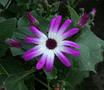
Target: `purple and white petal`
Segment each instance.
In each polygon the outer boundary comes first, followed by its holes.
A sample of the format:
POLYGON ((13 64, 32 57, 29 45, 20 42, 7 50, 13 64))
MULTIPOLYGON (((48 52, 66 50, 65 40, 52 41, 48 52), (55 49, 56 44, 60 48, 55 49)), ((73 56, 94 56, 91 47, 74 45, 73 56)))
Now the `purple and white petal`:
POLYGON ((61 23, 62 17, 60 14, 58 17, 57 15, 57 18, 54 24, 54 27, 52 31, 57 32, 61 23))
POLYGON ((46 48, 42 46, 37 45, 37 46, 31 49, 24 53, 23 57, 25 61, 28 61, 34 58, 35 57, 39 56, 40 55, 44 52, 46 48))
POLYGON ((23 57, 25 61, 28 61, 32 59, 38 54, 38 50, 35 48, 33 48, 24 53, 23 57))
POLYGON ((57 16, 57 17, 52 19, 49 31, 48 36, 50 38, 51 38, 55 39, 56 37, 57 32, 59 28, 62 18, 62 16, 57 16))
POLYGON ((61 52, 57 52, 57 50, 55 53, 56 55, 63 64, 67 67, 71 67, 71 63, 69 59, 61 52))
POLYGON ((67 37, 71 37, 79 32, 79 28, 75 28, 71 29, 66 32, 62 35, 64 39, 69 38, 67 37))
POLYGON ((34 38, 30 36, 28 36, 25 38, 25 42, 31 44, 39 44, 40 40, 39 38, 34 38))
POLYGON ((67 19, 62 25, 59 29, 58 33, 62 34, 63 33, 64 33, 66 29, 67 31, 67 29, 70 25, 72 22, 72 20, 71 19, 67 19))
POLYGON ((56 33, 56 36, 54 36, 54 39, 59 43, 63 41, 64 39, 62 35, 64 35, 60 33, 56 33))
POLYGON ((55 58, 54 53, 52 50, 47 50, 47 58, 45 66, 46 71, 49 72, 53 69, 54 61, 54 56, 55 58))
POLYGON ((34 26, 31 25, 30 28, 31 32, 35 34, 37 37, 41 37, 45 39, 47 39, 47 36, 39 30, 34 26))
POLYGON ((46 57, 48 57, 44 54, 43 54, 37 64, 36 67, 38 70, 42 69, 46 62, 46 57))
POLYGON ((72 47, 77 48, 81 48, 79 47, 81 46, 76 43, 72 41, 65 40, 61 42, 60 41, 60 45, 72 47))
POLYGON ((77 57, 78 56, 80 56, 80 51, 79 50, 75 50, 71 48, 67 47, 64 47, 64 50, 62 52, 69 54, 70 54, 77 57))
POLYGON ((55 22, 57 18, 55 17, 53 18, 52 19, 50 25, 49 32, 51 32, 53 30, 55 22))

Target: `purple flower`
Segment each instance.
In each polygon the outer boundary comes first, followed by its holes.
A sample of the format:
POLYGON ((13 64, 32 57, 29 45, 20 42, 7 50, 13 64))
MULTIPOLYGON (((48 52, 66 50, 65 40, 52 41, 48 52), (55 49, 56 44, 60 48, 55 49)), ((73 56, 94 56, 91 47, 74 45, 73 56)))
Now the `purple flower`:
POLYGON ((30 24, 35 25, 39 23, 35 17, 34 18, 31 12, 27 12, 26 16, 30 23, 30 24))
POLYGON ((81 28, 83 28, 87 23, 90 17, 90 15, 95 16, 96 12, 96 8, 93 8, 91 12, 87 14, 86 12, 84 13, 83 14, 79 20, 78 22, 78 26, 81 28))
POLYGON ((71 67, 71 64, 70 59, 68 59, 65 55, 65 54, 69 54, 74 56, 78 56, 80 55, 80 51, 76 49, 80 48, 80 46, 74 42, 72 41, 67 40, 68 37, 71 37, 79 32, 79 29, 77 28, 73 28, 69 30, 67 30, 70 25, 72 21, 69 19, 68 19, 60 26, 62 18, 62 16, 56 16, 58 17, 54 17, 51 21, 48 35, 47 36, 36 28, 35 26, 30 26, 30 28, 31 32, 35 34, 36 37, 27 36, 25 40, 27 43, 31 44, 35 44, 36 46, 24 53, 23 57, 25 61, 28 61, 40 55, 41 55, 40 59, 37 64, 36 67, 38 70, 43 68, 43 66, 46 70, 47 71, 51 71, 53 67, 55 58, 56 55, 60 61, 67 67, 71 67))
POLYGON ((12 47, 20 48, 21 46, 20 42, 18 40, 14 39, 9 39, 9 38, 5 40, 6 43, 12 47))
POLYGON ((81 16, 81 17, 78 22, 78 26, 82 28, 85 26, 89 19, 89 14, 85 13, 81 16))
POLYGON ((93 8, 91 12, 89 13, 94 16, 95 16, 96 12, 96 8, 93 8))

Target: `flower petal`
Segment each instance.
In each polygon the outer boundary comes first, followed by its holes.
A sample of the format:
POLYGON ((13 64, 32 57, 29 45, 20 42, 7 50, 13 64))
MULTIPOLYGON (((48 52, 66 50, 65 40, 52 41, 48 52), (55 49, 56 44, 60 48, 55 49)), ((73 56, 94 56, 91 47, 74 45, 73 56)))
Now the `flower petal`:
POLYGON ((54 28, 53 31, 56 32, 57 32, 57 31, 59 28, 62 18, 62 17, 63 16, 59 15, 56 20, 54 24, 54 28))
POLYGON ((64 47, 64 48, 63 52, 69 54, 70 54, 74 56, 80 56, 80 51, 79 50, 75 50, 71 48, 68 47, 64 47))
POLYGON ((25 42, 31 44, 39 44, 40 40, 39 38, 34 38, 30 36, 28 36, 25 38, 25 42))
POLYGON ((68 31, 63 34, 63 38, 65 39, 69 37, 73 37, 72 36, 79 32, 79 28, 74 28, 68 31))
POLYGON ((71 63, 69 59, 62 53, 61 52, 57 52, 55 53, 56 55, 63 64, 67 67, 71 67, 71 63))
POLYGON ((45 47, 37 45, 37 46, 31 49, 24 53, 23 57, 25 61, 28 61, 32 59, 37 56, 41 55, 45 50, 45 47))
POLYGON ((53 30, 56 19, 56 17, 55 17, 53 18, 52 19, 50 25, 49 32, 53 30))
POLYGON ((47 36, 39 30, 34 26, 33 27, 31 24, 30 29, 37 37, 41 37, 45 39, 47 39, 47 36))
POLYGON ((49 31, 48 36, 49 38, 53 38, 53 40, 56 36, 56 34, 59 28, 62 18, 62 16, 58 16, 54 18, 53 18, 51 22, 49 31))
POLYGON ((72 41, 65 40, 61 42, 60 41, 60 45, 69 46, 76 48, 80 48, 80 46, 76 43, 72 41))
POLYGON ((43 68, 44 65, 46 61, 46 55, 44 53, 38 62, 36 66, 36 67, 39 71, 42 67, 43 68))
POLYGON ((71 19, 67 19, 62 25, 59 30, 58 32, 62 34, 70 25, 72 22, 72 20, 71 19))
POLYGON ((53 69, 54 59, 54 52, 50 50, 48 50, 47 54, 47 58, 45 66, 46 71, 49 72, 53 69))

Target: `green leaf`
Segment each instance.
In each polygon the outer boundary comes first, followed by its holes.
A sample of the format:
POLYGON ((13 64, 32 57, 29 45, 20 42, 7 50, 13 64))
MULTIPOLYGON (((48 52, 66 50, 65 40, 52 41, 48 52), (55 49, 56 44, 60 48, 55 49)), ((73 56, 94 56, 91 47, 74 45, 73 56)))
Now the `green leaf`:
POLYGON ((8 48, 7 45, 3 44, 0 44, 0 57, 4 56, 8 48))
POLYGON ((7 75, 3 74, 1 75, 0 76, 0 86, 3 86, 3 83, 7 77, 7 75))
MULTIPOLYGON (((79 57, 69 57, 72 58, 74 64, 74 62, 75 62, 79 63, 78 64, 77 68, 76 66, 73 66, 71 70, 68 72, 70 72, 68 76, 70 77, 68 78, 66 78, 68 89, 69 89, 70 86, 70 90, 75 90, 75 86, 80 83, 83 79, 84 78, 88 76, 88 72, 86 71, 95 71, 95 65, 99 62, 103 60, 102 50, 103 52, 102 46, 104 45, 104 41, 103 41, 100 39, 95 35, 94 34, 90 29, 90 27, 88 24, 87 26, 83 28, 80 32, 81 32, 77 37, 75 41, 76 43, 80 45, 81 48, 80 49, 81 53, 79 57)), ((73 19, 74 26, 76 26, 79 18, 79 16, 75 10, 73 8, 69 7, 70 12, 71 16, 72 21, 73 19)))
POLYGON ((7 90, 13 90, 11 89, 16 90, 28 90, 24 83, 24 79, 29 75, 33 73, 35 70, 34 69, 30 69, 32 70, 22 72, 15 74, 12 75, 7 78, 4 82, 4 86, 6 89, 7 90))
MULTIPOLYGON (((0 17, 0 22, 5 21, 5 18, 4 17, 0 17)), ((0 10, 0 12, 1 12, 1 11, 0 10)))
POLYGON ((15 74, 16 73, 23 72, 24 70, 22 66, 22 64, 19 60, 19 59, 13 57, 7 56, 7 57, 0 59, 0 64, 4 70, 7 75, 15 74))
POLYGON ((5 80, 8 76, 8 73, 5 69, 1 64, 0 62, 0 86, 4 85, 3 84, 3 80, 4 82, 5 80))
POLYGON ((32 35, 32 33, 29 29, 29 27, 25 26, 24 28, 23 26, 18 28, 18 32, 24 35, 32 35))
MULTIPOLYGON (((88 24, 86 27, 81 30, 81 33, 79 37, 75 40, 76 42, 77 43, 81 46, 80 51, 81 51, 81 55, 77 58, 74 59, 79 62, 79 69, 82 71, 90 71, 88 70, 92 71, 95 71, 95 69, 94 69, 96 64, 101 61, 103 60, 102 51, 104 49, 100 48, 104 45, 104 42, 96 36, 94 34, 90 29, 90 27, 88 24)), ((71 19, 73 19, 73 21, 75 24, 76 25, 78 21, 79 16, 75 10, 73 8, 69 7, 70 12, 71 16, 71 19)))
POLYGON ((22 55, 23 54, 23 50, 20 48, 11 47, 10 49, 13 56, 22 55))
POLYGON ((6 5, 9 0, 0 0, 0 5, 1 3, 4 7, 6 5))
POLYGON ((48 30, 50 22, 49 24, 49 21, 46 20, 35 11, 33 9, 32 13, 35 18, 39 21, 39 27, 43 33, 44 32, 46 34, 48 30))
POLYGON ((7 80, 4 84, 5 89, 8 90, 28 90, 25 84, 24 85, 24 81, 22 80, 16 82, 14 81, 15 79, 14 77, 14 80, 10 80, 12 79, 10 78, 8 79, 7 80))
POLYGON ((102 51, 103 51, 102 47, 104 44, 104 42, 96 36, 95 36, 91 30, 90 30, 89 26, 87 26, 84 28, 83 29, 79 38, 78 37, 76 41, 81 47, 80 51, 81 49, 81 55, 77 58, 76 58, 78 62, 79 60, 79 66, 80 70, 84 71, 88 70, 91 71, 95 71, 95 65, 99 62, 103 60, 103 58, 102 51))
POLYGON ((17 5, 22 5, 28 3, 30 1, 28 0, 17 0, 15 1, 19 4, 17 5))
POLYGON ((27 27, 29 23, 30 22, 26 19, 25 15, 24 17, 21 17, 18 21, 18 27, 27 27))
POLYGON ((25 35, 24 34, 19 32, 15 32, 13 36, 16 38, 21 40, 25 38, 25 35))
POLYGON ((47 80, 52 80, 57 78, 57 70, 55 69, 53 70, 51 71, 53 72, 48 72, 44 71, 47 77, 47 80))
POLYGON ((6 38, 11 37, 13 33, 16 29, 16 19, 14 18, 13 18, 0 22, 0 38, 1 40, 5 40, 6 38))
POLYGON ((82 71, 77 70, 79 69, 70 69, 69 72, 69 76, 68 74, 69 77, 65 79, 66 83, 66 87, 65 85, 66 89, 72 90, 75 90, 76 85, 77 85, 86 77, 88 77, 88 72, 82 71))
POLYGON ((74 25, 77 25, 79 18, 80 18, 76 11, 72 8, 73 7, 68 6, 68 9, 70 13, 71 17, 71 18, 73 21, 74 25))
POLYGON ((0 75, 2 75, 6 74, 6 71, 4 67, 0 64, 0 75))

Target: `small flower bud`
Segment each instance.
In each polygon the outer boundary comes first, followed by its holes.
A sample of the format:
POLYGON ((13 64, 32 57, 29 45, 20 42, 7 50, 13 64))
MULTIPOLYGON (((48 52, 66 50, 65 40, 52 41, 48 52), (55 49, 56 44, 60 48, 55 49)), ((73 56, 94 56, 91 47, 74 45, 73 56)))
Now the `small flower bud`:
POLYGON ((19 41, 14 39, 9 39, 9 38, 5 40, 6 44, 7 44, 12 47, 20 48, 21 46, 21 45, 19 41))
POLYGON ((78 26, 82 28, 83 27, 84 27, 86 23, 87 23, 89 19, 89 15, 85 13, 81 16, 81 17, 78 22, 78 26))
POLYGON ((26 16, 30 23, 30 24, 35 25, 39 24, 38 20, 34 17, 33 16, 31 12, 27 12, 26 16))
POLYGON ((96 12, 96 7, 95 9, 94 7, 90 13, 92 16, 95 16, 96 12))

